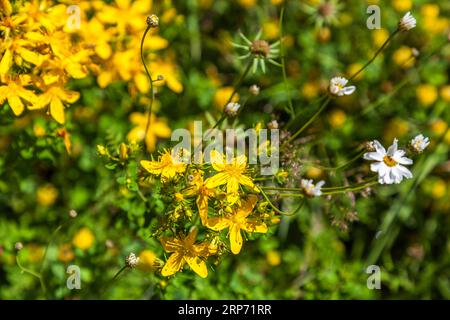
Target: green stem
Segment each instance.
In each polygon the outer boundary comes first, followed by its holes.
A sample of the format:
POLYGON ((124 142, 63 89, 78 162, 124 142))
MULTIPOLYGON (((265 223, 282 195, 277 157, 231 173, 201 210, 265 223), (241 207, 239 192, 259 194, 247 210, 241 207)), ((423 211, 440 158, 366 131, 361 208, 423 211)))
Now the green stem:
POLYGON ((144 139, 144 145, 145 143, 145 139, 147 136, 150 127, 152 114, 152 109, 155 96, 154 93, 153 79, 152 79, 146 64, 144 56, 143 49, 144 41, 148 32, 151 28, 151 27, 152 26, 148 25, 145 31, 141 40, 140 48, 140 52, 141 60, 143 64, 145 71, 150 83, 150 90, 151 98, 148 107, 147 112, 148 112, 145 132, 144 139))
POLYGON ((17 253, 16 258, 16 262, 17 264, 21 270, 21 271, 29 274, 39 279, 42 290, 43 290, 44 296, 46 296, 46 287, 41 274, 31 270, 22 266, 19 259, 19 253, 17 253))
POLYGON ((362 71, 370 65, 383 50, 389 43, 400 30, 397 28, 393 33, 392 32, 388 38, 376 52, 372 58, 362 67, 354 74, 348 79, 350 81, 357 77, 362 71))
POLYGON ((316 112, 300 129, 287 140, 286 144, 291 142, 297 137, 307 128, 308 128, 311 123, 315 121, 315 120, 322 112, 326 107, 330 101, 332 97, 328 96, 326 100, 324 101, 320 107, 316 112))
POLYGON ((283 41, 283 25, 285 6, 283 6, 281 10, 280 17, 279 27, 280 29, 280 48, 281 64, 283 79, 288 100, 288 106, 290 110, 291 116, 295 117, 295 111, 293 105, 291 96, 288 83, 287 80, 287 76, 285 64, 285 55, 283 41))
POLYGON ((334 167, 330 167, 322 166, 318 164, 312 163, 304 163, 312 167, 318 168, 323 170, 332 171, 337 171, 346 167, 352 163, 358 160, 366 151, 365 150, 360 152, 355 156, 355 157, 348 161, 338 166, 334 167))
POLYGON ((282 215, 291 216, 293 215, 300 209, 303 204, 303 202, 300 207, 296 208, 296 209, 289 213, 283 211, 277 208, 271 201, 266 193, 260 187, 259 189, 261 193, 265 199, 267 201, 274 211, 282 215))

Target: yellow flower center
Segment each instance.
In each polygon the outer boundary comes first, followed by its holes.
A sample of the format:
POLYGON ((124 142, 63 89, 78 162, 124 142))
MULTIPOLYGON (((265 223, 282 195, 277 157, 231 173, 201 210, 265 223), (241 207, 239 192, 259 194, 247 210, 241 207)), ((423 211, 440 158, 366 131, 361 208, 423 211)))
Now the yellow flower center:
POLYGON ((387 155, 385 156, 384 156, 383 160, 386 165, 390 167, 393 167, 397 165, 397 162, 391 157, 387 155))

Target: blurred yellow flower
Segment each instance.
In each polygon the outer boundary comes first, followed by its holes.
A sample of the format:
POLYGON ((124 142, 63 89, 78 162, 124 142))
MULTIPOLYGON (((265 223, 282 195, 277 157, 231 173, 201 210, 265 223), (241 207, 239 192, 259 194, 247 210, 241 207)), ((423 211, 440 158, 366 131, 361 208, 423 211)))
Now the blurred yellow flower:
POLYGON ((256 0, 238 0, 239 4, 243 7, 245 8, 249 8, 253 7, 256 3, 256 0))
POLYGON ((65 263, 68 262, 72 261, 75 257, 74 253, 70 244, 63 244, 59 246, 58 253, 58 260, 65 263))
POLYGON ((155 114, 152 114, 151 118, 151 122, 146 137, 145 134, 148 118, 147 114, 135 112, 130 114, 130 122, 136 126, 128 133, 127 137, 130 142, 142 142, 145 138, 145 143, 148 151, 153 152, 156 147, 156 143, 158 138, 170 138, 172 131, 168 126, 165 120, 157 118, 155 114))
POLYGON ((144 271, 152 271, 156 269, 157 257, 155 253, 153 251, 149 250, 143 250, 139 255, 139 263, 137 267, 141 270, 144 271))
POLYGON ((414 58, 412 49, 406 46, 402 46, 394 52, 392 58, 395 63, 399 66, 403 68, 409 68, 413 66, 415 62, 415 56, 414 58))
POLYGON ((25 108, 22 100, 26 101, 32 105, 36 105, 38 99, 34 92, 30 90, 23 88, 21 84, 16 81, 8 81, 8 85, 0 85, 0 106, 6 99, 10 107, 14 114, 14 115, 18 116, 22 114, 25 108))
MULTIPOLYGON (((217 89, 215 93, 213 98, 214 104, 217 109, 222 110, 229 99, 235 88, 227 86, 229 87, 224 87, 217 89)), ((238 102, 239 100, 239 94, 236 93, 231 101, 232 102, 238 102)))
MULTIPOLYGON (((347 69, 347 74, 349 78, 351 77, 363 67, 363 65, 359 63, 354 63, 350 65, 349 66, 347 69)), ((364 71, 362 71, 353 79, 356 80, 361 80, 364 76, 364 71)))
POLYGON ((438 98, 438 91, 436 87, 430 84, 422 84, 416 87, 416 95, 421 105, 425 106, 423 107, 428 107, 432 105, 438 98))
POLYGON ((412 6, 413 5, 411 0, 393 0, 392 3, 393 8, 399 12, 405 12, 411 10, 412 6))
POLYGON ((57 189, 51 184, 47 184, 43 186, 42 186, 37 189, 37 201, 40 205, 48 207, 53 205, 55 202, 57 198, 59 193, 57 189))
POLYGON ((446 102, 450 102, 450 85, 446 85, 442 87, 441 87, 440 91, 440 95, 442 99, 446 102))
POLYGON ((400 138, 404 136, 408 133, 409 127, 409 123, 406 121, 402 119, 398 118, 395 118, 388 122, 388 123, 384 131, 384 137, 385 141, 391 141, 395 138, 400 138))
POLYGON ((446 195, 447 191, 447 187, 446 182, 442 179, 436 179, 433 184, 432 187, 432 196, 434 199, 438 199, 442 198, 446 195))
POLYGON ((176 93, 181 93, 183 90, 183 86, 180 80, 180 74, 177 66, 172 60, 166 59, 159 59, 154 61, 149 64, 152 77, 152 79, 156 79, 160 75, 164 76, 162 81, 155 82, 155 85, 167 84, 167 87, 171 90, 176 93))
POLYGON ((264 23, 262 27, 263 29, 263 35, 264 33, 266 39, 268 40, 272 40, 278 38, 280 33, 279 24, 279 22, 275 20, 271 20, 273 21, 268 21, 264 23))
POLYGON ((420 9, 421 15, 425 18, 435 18, 439 16, 440 10, 439 5, 437 4, 428 3, 423 5, 422 5, 420 9))
POLYGON ((377 48, 382 46, 389 36, 389 32, 386 29, 382 28, 380 29, 376 29, 372 31, 372 36, 374 44, 377 48))
POLYGON ((283 3, 285 1, 283 0, 271 0, 271 3, 274 5, 279 5, 283 3))
POLYGON ((45 89, 44 93, 39 96, 37 106, 29 107, 30 110, 44 108, 50 104, 49 112, 54 119, 60 124, 64 124, 65 120, 64 109, 64 103, 68 103, 71 104, 75 102, 79 99, 80 95, 78 92, 67 90, 61 85, 53 85, 45 89))
POLYGON ((346 120, 346 113, 343 111, 339 109, 335 109, 330 112, 328 116, 329 122, 332 127, 336 129, 341 128, 344 124, 346 120))
POLYGON ((267 263, 271 266, 276 266, 280 265, 281 261, 281 257, 279 253, 278 252, 274 250, 271 250, 267 252, 266 257, 267 263))
POLYGON ((447 122, 441 119, 437 119, 432 122, 430 126, 430 130, 436 135, 439 136, 443 134, 444 134, 448 127, 448 126, 447 122))
POLYGON ((73 238, 72 242, 74 246, 82 250, 86 250, 92 247, 94 243, 95 239, 94 235, 90 229, 86 227, 84 227, 78 231, 73 238))
POLYGON ((307 99, 312 99, 318 96, 320 89, 319 85, 315 82, 308 82, 304 84, 301 89, 301 94, 307 99))
POLYGON ((321 177, 323 173, 323 170, 312 166, 308 168, 305 174, 306 174, 307 177, 313 179, 317 179, 321 177))

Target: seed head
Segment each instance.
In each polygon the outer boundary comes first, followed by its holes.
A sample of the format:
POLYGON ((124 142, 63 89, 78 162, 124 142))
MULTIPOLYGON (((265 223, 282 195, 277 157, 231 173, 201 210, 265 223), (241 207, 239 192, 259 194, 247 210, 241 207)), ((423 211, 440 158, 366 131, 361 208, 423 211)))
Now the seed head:
POLYGON ((159 26, 159 19, 157 15, 153 14, 149 16, 148 16, 146 21, 148 26, 152 28, 155 28, 159 26))

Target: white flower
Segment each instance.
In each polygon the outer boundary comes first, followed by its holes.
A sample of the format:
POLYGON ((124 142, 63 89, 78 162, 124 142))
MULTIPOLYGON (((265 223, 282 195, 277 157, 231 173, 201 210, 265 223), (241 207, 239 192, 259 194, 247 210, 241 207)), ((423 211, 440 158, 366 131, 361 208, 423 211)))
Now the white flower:
POLYGON ((378 180, 380 184, 387 184, 400 183, 404 178, 412 178, 412 173, 403 165, 410 165, 414 162, 411 159, 404 157, 406 151, 398 150, 398 140, 394 139, 393 143, 387 150, 376 140, 372 141, 376 151, 374 152, 368 152, 363 155, 364 159, 378 161, 371 164, 371 171, 378 172, 379 178, 378 180))
POLYGON ((416 20, 412 15, 410 12, 407 12, 401 19, 399 23, 399 29, 403 31, 408 31, 416 27, 416 20))
POLYGON ((321 188, 325 183, 325 181, 321 181, 314 185, 313 180, 302 179, 301 182, 301 186, 304 190, 305 194, 309 196, 321 196, 322 194, 321 188))
POLYGON ((348 82, 347 78, 341 77, 335 77, 331 79, 329 89, 332 94, 338 96, 350 95, 356 90, 356 86, 351 86, 345 87, 348 82))
POLYGON ((413 139, 411 140, 410 145, 414 152, 419 153, 423 152, 423 151, 430 143, 429 139, 428 137, 424 137, 421 133, 420 135, 418 135, 413 139))
POLYGON ((267 124, 267 127, 270 129, 277 129, 279 128, 279 124, 278 124, 277 120, 273 120, 267 124))
POLYGON ((260 91, 260 87, 257 85, 256 84, 252 85, 249 89, 249 92, 253 95, 255 96, 259 95, 260 91))
POLYGON ((227 104, 225 108, 225 113, 229 116, 236 116, 239 109, 240 109, 241 105, 239 103, 231 102, 227 104))
POLYGON ((125 262, 127 267, 133 269, 131 268, 135 268, 138 265, 140 258, 135 255, 134 253, 131 253, 126 257, 125 262))

